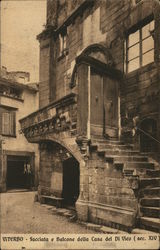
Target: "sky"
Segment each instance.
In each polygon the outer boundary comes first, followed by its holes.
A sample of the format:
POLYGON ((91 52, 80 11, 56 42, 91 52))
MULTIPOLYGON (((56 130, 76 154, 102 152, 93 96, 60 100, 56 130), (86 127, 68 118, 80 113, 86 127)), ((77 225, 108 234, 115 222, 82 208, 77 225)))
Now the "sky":
POLYGON ((46 21, 46 0, 2 0, 1 5, 1 59, 1 66, 6 66, 8 71, 25 71, 30 72, 30 82, 39 82, 39 43, 36 37, 44 28, 46 21))

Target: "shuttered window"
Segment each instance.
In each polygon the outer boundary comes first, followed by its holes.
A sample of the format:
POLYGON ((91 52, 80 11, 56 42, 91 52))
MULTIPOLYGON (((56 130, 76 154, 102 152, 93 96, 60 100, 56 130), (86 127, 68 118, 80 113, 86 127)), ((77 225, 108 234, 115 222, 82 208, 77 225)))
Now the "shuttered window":
POLYGON ((14 136, 16 135, 15 130, 16 127, 15 123, 16 125, 15 116, 15 112, 11 111, 13 112, 9 112, 9 111, 7 112, 3 112, 2 115, 2 127, 1 125, 2 133, 3 135, 14 136))

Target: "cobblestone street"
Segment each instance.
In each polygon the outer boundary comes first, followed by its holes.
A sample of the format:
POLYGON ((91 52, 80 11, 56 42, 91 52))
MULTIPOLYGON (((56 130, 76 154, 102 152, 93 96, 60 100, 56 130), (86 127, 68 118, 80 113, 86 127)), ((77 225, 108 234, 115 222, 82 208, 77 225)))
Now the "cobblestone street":
POLYGON ((89 230, 77 223, 68 221, 68 218, 53 213, 52 209, 47 209, 47 207, 38 203, 34 201, 35 192, 16 192, 14 193, 4 193, 0 194, 0 199, 1 205, 0 203, 1 213, 1 233, 52 233, 92 233, 96 232, 89 230))

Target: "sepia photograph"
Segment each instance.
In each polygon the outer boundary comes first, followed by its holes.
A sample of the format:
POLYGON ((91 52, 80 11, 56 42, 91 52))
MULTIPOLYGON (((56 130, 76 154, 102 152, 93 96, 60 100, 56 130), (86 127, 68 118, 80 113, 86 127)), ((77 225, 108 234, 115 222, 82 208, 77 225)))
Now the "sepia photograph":
POLYGON ((160 0, 0 0, 0 7, 0 236, 0 250, 10 250, 87 249, 160 249, 160 243, 160 0))

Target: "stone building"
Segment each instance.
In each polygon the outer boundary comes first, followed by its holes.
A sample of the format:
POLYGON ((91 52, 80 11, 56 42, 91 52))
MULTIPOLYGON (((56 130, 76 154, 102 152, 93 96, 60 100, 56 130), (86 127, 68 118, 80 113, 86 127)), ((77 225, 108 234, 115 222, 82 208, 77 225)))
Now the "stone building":
POLYGON ((40 183, 38 193, 41 202, 52 202, 62 206, 75 206, 77 215, 80 220, 106 225, 130 231, 133 227, 140 227, 155 231, 159 231, 160 173, 159 164, 160 118, 159 102, 160 92, 159 82, 160 78, 160 5, 158 0, 119 0, 115 1, 109 0, 75 0, 71 1, 61 0, 47 0, 47 20, 45 29, 37 38, 40 43, 40 68, 39 101, 40 109, 21 120, 21 129, 30 143, 40 143, 40 183))
POLYGON ((3 66, 2 66, 0 74, 1 74, 1 77, 6 79, 21 83, 28 83, 30 80, 30 74, 29 72, 19 71, 7 71, 7 68, 3 66))
POLYGON ((29 83, 27 85, 29 73, 22 72, 22 76, 19 71, 17 77, 14 71, 14 77, 12 78, 10 72, 4 71, 4 66, 1 72, 0 83, 0 148, 0 191, 4 192, 11 189, 29 189, 38 185, 38 177, 39 157, 38 144, 32 144, 28 142, 21 131, 19 119, 38 109, 38 90, 36 85, 31 87, 29 83), (14 80, 16 76, 17 81, 19 77, 25 79, 25 74, 27 76, 26 85, 18 82, 14 80))

